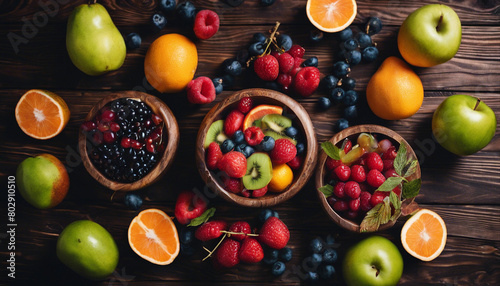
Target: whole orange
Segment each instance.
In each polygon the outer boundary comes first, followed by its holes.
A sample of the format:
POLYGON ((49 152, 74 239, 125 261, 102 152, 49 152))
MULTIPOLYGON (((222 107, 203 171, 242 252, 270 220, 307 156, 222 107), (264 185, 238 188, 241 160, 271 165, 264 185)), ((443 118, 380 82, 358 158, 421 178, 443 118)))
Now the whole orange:
POLYGON ((147 52, 144 63, 145 75, 149 83, 157 90, 163 93, 173 93, 182 91, 193 78, 198 64, 198 59, 197 48, 193 42, 183 35, 173 33, 161 36, 152 43, 147 52))
POLYGON ((281 164, 273 166, 272 174, 272 178, 268 186, 269 190, 273 192, 281 192, 283 191, 292 183, 293 179, 293 173, 290 167, 286 164, 281 164))
POLYGON ((366 92, 367 101, 374 114, 381 118, 388 120, 395 120, 407 118, 411 116, 417 112, 423 103, 424 93, 422 82, 416 73, 401 59, 394 57, 388 57, 382 64, 370 80, 367 87, 366 92))

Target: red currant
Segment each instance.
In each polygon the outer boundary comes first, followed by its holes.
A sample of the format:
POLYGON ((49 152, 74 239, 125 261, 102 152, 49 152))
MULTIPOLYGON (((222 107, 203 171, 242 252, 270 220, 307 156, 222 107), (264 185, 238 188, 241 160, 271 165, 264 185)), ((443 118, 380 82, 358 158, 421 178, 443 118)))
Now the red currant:
POLYGON ((385 197, 389 195, 389 192, 385 192, 377 191, 371 196, 370 201, 370 203, 372 207, 374 207, 380 203, 382 203, 385 197))
POLYGON ((115 120, 116 116, 114 112, 110 110, 104 110, 101 114, 101 119, 102 121, 113 122, 115 120))
POLYGON ((394 169, 390 169, 384 172, 384 176, 387 178, 392 177, 398 177, 398 175, 394 169))

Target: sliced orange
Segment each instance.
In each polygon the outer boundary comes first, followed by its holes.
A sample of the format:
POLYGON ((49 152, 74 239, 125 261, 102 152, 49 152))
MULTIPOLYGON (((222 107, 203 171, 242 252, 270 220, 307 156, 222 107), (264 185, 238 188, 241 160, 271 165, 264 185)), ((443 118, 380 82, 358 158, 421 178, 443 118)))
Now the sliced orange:
POLYGON ((146 260, 152 263, 160 265, 167 265, 173 262, 179 253, 180 249, 180 245, 177 230, 174 223, 170 217, 162 211, 157 209, 148 209, 139 213, 132 221, 128 230, 128 238, 129 244, 133 251, 146 260))
POLYGON ((401 237, 402 245, 408 253, 417 258, 424 261, 431 261, 441 254, 445 246, 447 237, 447 231, 446 226, 442 218, 434 212, 427 209, 421 209, 408 220, 403 227, 401 233, 401 237))
POLYGON ((357 6, 355 0, 308 0, 306 7, 307 15, 311 23, 321 31, 333 33, 341 31, 348 27, 352 23, 356 16, 357 12, 357 6))
POLYGON ((61 132, 69 121, 70 113, 68 106, 62 98, 51 92, 43 90, 34 89, 28 91, 22 96, 17 104, 15 111, 16 121, 23 132, 32 137, 38 139, 49 139, 54 137, 61 132))
POLYGON ((243 123, 243 130, 245 130, 249 127, 251 127, 256 120, 260 119, 266 115, 271 114, 279 114, 281 115, 283 111, 283 108, 279 106, 269 105, 260 105, 255 107, 251 110, 249 112, 245 117, 243 123))

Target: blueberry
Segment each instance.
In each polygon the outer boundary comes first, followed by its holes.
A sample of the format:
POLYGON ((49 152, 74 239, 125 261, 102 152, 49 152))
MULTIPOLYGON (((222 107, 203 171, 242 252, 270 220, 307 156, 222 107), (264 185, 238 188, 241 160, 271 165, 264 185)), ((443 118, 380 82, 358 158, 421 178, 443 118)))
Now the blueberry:
POLYGON ((321 279, 328 280, 326 279, 330 279, 336 274, 334 266, 330 265, 321 265, 319 269, 318 273, 321 279))
POLYGON ((351 90, 354 89, 356 82, 356 80, 352 78, 348 77, 346 77, 342 79, 342 88, 347 91, 347 90, 351 90))
POLYGON ((330 234, 326 237, 325 242, 327 246, 333 246, 335 243, 335 239, 333 235, 330 234))
POLYGON ((234 77, 228 74, 226 74, 221 78, 222 80, 222 84, 224 89, 227 89, 233 87, 234 83, 234 77))
POLYGON ((318 65, 318 58, 314 56, 315 57, 312 57, 304 61, 302 64, 303 67, 309 67, 307 66, 317 67, 318 65))
POLYGON ((291 48, 293 43, 291 37, 285 34, 281 34, 276 37, 276 40, 279 47, 285 51, 287 51, 291 48))
POLYGON ((234 142, 230 139, 226 139, 221 145, 221 150, 224 154, 229 152, 234 149, 234 142))
POLYGON ((344 50, 350 51, 355 49, 358 48, 358 42, 354 39, 351 38, 343 42, 343 47, 346 49, 344 50))
POLYGON ((362 56, 363 60, 367 62, 371 62, 375 61, 378 56, 379 52, 377 48, 372 46, 365 48, 362 52, 362 56))
POLYGON ((260 1, 263 6, 269 6, 275 3, 276 0, 262 0, 260 1))
POLYGON ((284 262, 289 262, 292 258, 293 254, 293 250, 291 248, 287 247, 280 249, 279 251, 279 259, 284 262))
POLYGON ((338 257, 337 251, 333 249, 329 248, 323 252, 322 258, 322 262, 326 264, 332 264, 336 262, 338 257))
POLYGON ((253 148, 250 146, 246 146, 244 149, 244 153, 243 153, 247 158, 251 156, 255 151, 254 148, 253 148))
POLYGON ((279 251, 274 249, 266 249, 265 254, 263 260, 264 263, 268 265, 271 265, 277 262, 279 255, 279 251))
POLYGON ((350 69, 349 64, 343 61, 339 61, 335 63, 333 67, 333 75, 337 77, 338 78, 344 77, 346 75, 350 72, 350 69))
POLYGON ((258 219, 261 224, 262 224, 270 217, 275 216, 279 218, 279 217, 278 213, 270 209, 263 209, 259 214, 258 219))
POLYGON ((345 92, 345 96, 343 99, 343 103, 347 106, 355 105, 358 102, 359 98, 359 97, 356 91, 352 90, 349 90, 345 92))
POLYGON ((267 152, 271 151, 274 148, 275 144, 275 139, 269 136, 265 136, 262 141, 258 144, 257 148, 262 151, 267 152))
POLYGON ((250 55, 255 56, 263 54, 265 50, 265 44, 264 44, 260 42, 255 42, 249 46, 249 51, 250 55))
POLYGON ((159 8, 163 13, 167 14, 174 11, 177 3, 176 4, 176 0, 160 0, 159 3, 159 8))
POLYGON ((288 136, 293 138, 297 136, 298 132, 298 131, 295 127, 291 126, 285 129, 285 134, 288 136))
POLYGON ((322 110, 326 110, 330 108, 331 106, 331 102, 329 98, 325 97, 320 97, 318 101, 319 106, 322 110))
POLYGON ((140 196, 130 193, 124 197, 124 202, 127 207, 133 210, 137 210, 142 206, 143 202, 143 201, 140 196))
POLYGON ((224 72, 232 76, 237 76, 241 74, 242 72, 242 66, 240 62, 235 59, 225 59, 223 63, 224 72))
POLYGON ((352 120, 357 118, 358 116, 358 110, 356 105, 350 105, 352 106, 347 106, 344 110, 344 117, 349 120, 352 120))
POLYGON ((323 90, 328 91, 336 87, 338 83, 339 79, 332 75, 328 75, 321 80, 320 85, 323 90))
POLYGON ((317 29, 312 29, 309 34, 310 39, 314 42, 318 42, 322 40, 324 37, 324 36, 323 32, 317 29))
POLYGON ((241 5, 244 1, 245 0, 226 0, 227 4, 233 7, 236 7, 241 5))
POLYGON ((190 1, 186 1, 177 5, 176 9, 176 13, 178 17, 183 23, 188 24, 193 24, 194 22, 195 17, 196 13, 196 8, 190 1))
POLYGON ((135 33, 131 33, 126 37, 125 41, 127 48, 131 49, 135 49, 140 47, 141 43, 141 38, 139 34, 135 33))
POLYGON ((194 239, 194 228, 185 227, 184 229, 183 227, 179 233, 179 241, 182 243, 187 245, 192 243, 194 239))
POLYGON ((223 88, 222 79, 220 78, 214 78, 212 81, 214 85, 216 93, 216 95, 220 94, 223 90, 223 88))
POLYGON ((246 65, 247 60, 248 62, 249 56, 249 51, 244 49, 240 50, 237 53, 236 59, 239 61, 242 66, 246 65))
POLYGON ((349 127, 349 123, 347 119, 341 118, 336 123, 335 128, 337 132, 339 132, 349 127))
POLYGON ((262 33, 255 33, 253 36, 254 40, 259 43, 265 43, 267 39, 267 37, 262 33))
POLYGON ((330 91, 330 97, 333 103, 338 103, 342 101, 345 96, 345 92, 343 88, 339 87, 336 87, 330 91))
POLYGON ((237 145, 244 143, 245 143, 245 140, 243 132, 241 130, 237 130, 233 135, 233 142, 237 145))
POLYGON ((368 34, 361 32, 360 32, 356 34, 355 38, 358 42, 361 49, 363 49, 367 47, 372 45, 372 39, 368 34))
POLYGON ((317 254, 323 252, 324 248, 324 246, 323 242, 320 238, 316 238, 312 240, 311 241, 309 247, 312 252, 317 254))
POLYGON ((351 29, 349 28, 347 28, 339 32, 338 33, 339 38, 341 41, 345 41, 347 40, 353 36, 353 33, 351 29))
POLYGON ((317 272, 308 272, 307 275, 307 280, 313 282, 317 282, 319 280, 319 276, 317 272))
POLYGON ((297 151, 297 154, 301 154, 305 151, 305 147, 304 143, 297 143, 296 147, 297 151))
POLYGON ((272 265, 271 271, 274 276, 279 276, 283 274, 285 272, 286 268, 285 264, 279 260, 272 265))
POLYGON ((360 63, 362 59, 362 55, 360 51, 356 50, 352 50, 344 53, 345 60, 347 61, 350 66, 354 66, 360 63))
MULTIPOLYGON (((239 152, 245 155, 246 155, 245 153, 245 147, 248 145, 244 144, 238 144, 234 149, 234 151, 239 152)), ((248 156, 244 156, 246 157, 248 156)))
POLYGON ((152 15, 151 22, 155 30, 159 31, 163 29, 166 25, 167 21, 165 17, 162 13, 156 13, 152 15))
POLYGON ((380 19, 376 17, 372 17, 367 20, 366 28, 367 34, 372 35, 376 34, 382 30, 382 23, 380 19))
POLYGON ((186 244, 181 243, 180 246, 180 252, 183 256, 187 256, 188 257, 194 255, 195 251, 195 249, 192 245, 186 244))

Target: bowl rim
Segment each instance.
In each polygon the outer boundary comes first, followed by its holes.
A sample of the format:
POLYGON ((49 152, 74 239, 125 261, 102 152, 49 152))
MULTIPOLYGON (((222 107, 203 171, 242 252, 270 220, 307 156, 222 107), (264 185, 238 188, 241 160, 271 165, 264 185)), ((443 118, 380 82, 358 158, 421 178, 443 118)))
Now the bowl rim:
POLYGON ((267 207, 276 205, 289 199, 298 193, 312 176, 317 164, 317 153, 318 149, 315 130, 309 115, 302 105, 290 97, 282 93, 272 90, 260 88, 251 88, 237 91, 232 94, 217 104, 207 113, 200 126, 197 137, 196 146, 196 160, 198 170, 203 180, 211 190, 215 191, 219 195, 225 200, 242 206, 251 207, 267 207), (280 193, 275 193, 271 196, 267 195, 259 198, 248 198, 226 191, 207 167, 205 163, 205 150, 203 145, 207 133, 210 126, 219 116, 225 112, 227 107, 236 103, 243 97, 248 97, 264 99, 264 101, 275 101, 286 107, 296 116, 304 132, 304 137, 307 148, 302 169, 299 174, 294 179, 293 183, 284 191, 280 193))
MULTIPOLYGON (((318 161, 318 166, 316 169, 315 185, 317 194, 320 202, 324 210, 333 221, 342 228, 355 232, 360 233, 360 225, 342 217, 330 206, 325 195, 318 189, 325 184, 324 179, 326 169, 325 165, 328 155, 322 150, 321 150, 318 161)), ((350 127, 343 130, 331 137, 328 141, 335 145, 347 137, 365 132, 366 133, 376 133, 390 138, 398 143, 403 142, 406 144, 408 153, 416 159, 417 157, 413 149, 403 137, 393 130, 383 126, 370 124, 364 124, 350 127)), ((380 226, 376 232, 382 231, 390 228, 395 224, 397 220, 394 220, 380 226)), ((415 173, 410 177, 421 178, 421 173, 420 164, 418 164, 415 173)))
POLYGON ((167 171, 173 162, 179 143, 179 128, 174 115, 167 105, 157 97, 149 94, 137 91, 119 91, 111 94, 103 98, 92 107, 85 118, 85 122, 91 120, 105 105, 114 100, 121 98, 132 98, 139 99, 144 102, 152 109, 154 113, 161 116, 165 124, 164 128, 167 132, 167 143, 164 151, 161 157, 154 167, 142 178, 134 182, 128 183, 124 183, 111 180, 102 174, 93 164, 88 156, 87 141, 88 141, 80 126, 79 133, 79 151, 84 165, 88 173, 97 181, 102 185, 114 191, 134 191, 148 186, 159 180, 167 171))

